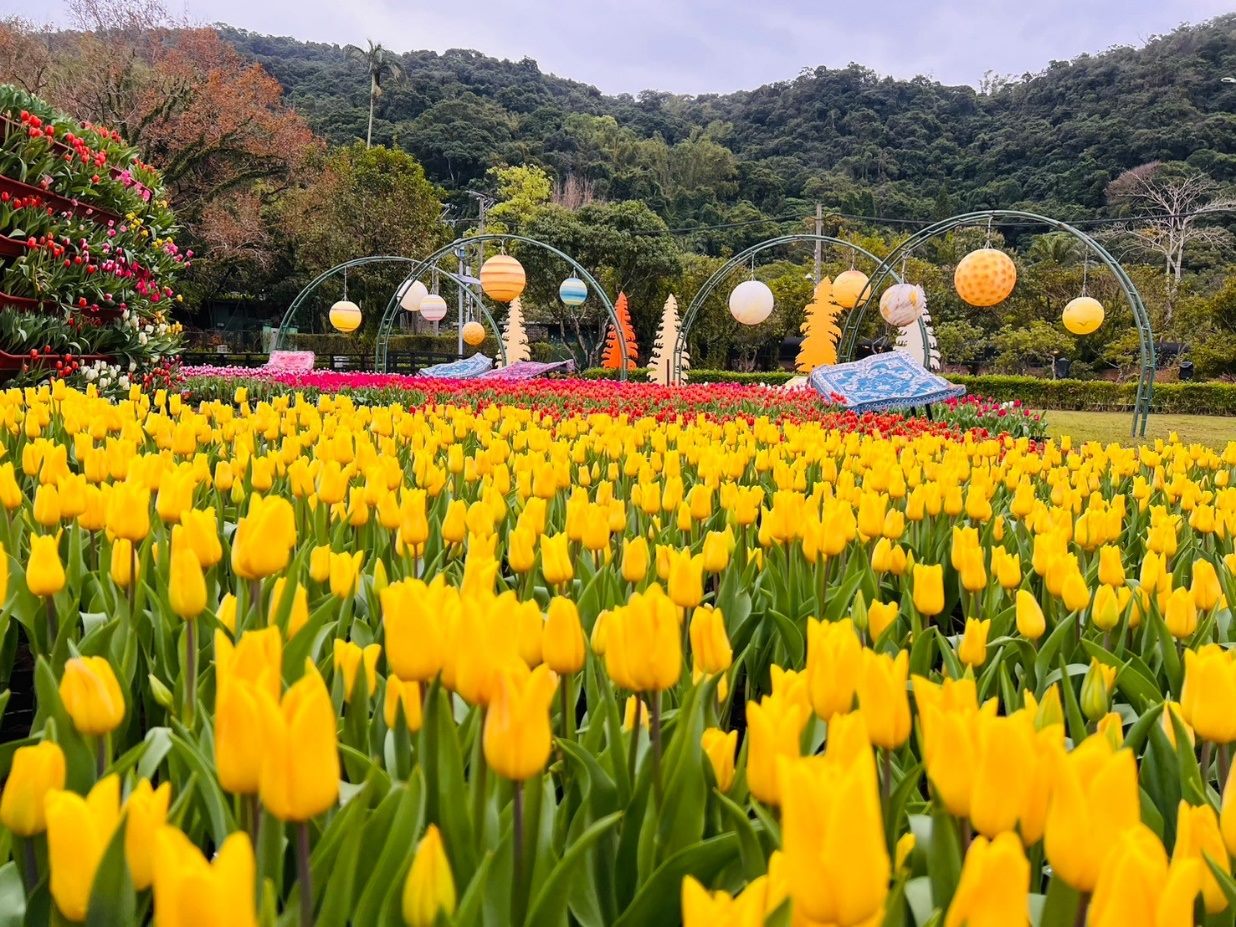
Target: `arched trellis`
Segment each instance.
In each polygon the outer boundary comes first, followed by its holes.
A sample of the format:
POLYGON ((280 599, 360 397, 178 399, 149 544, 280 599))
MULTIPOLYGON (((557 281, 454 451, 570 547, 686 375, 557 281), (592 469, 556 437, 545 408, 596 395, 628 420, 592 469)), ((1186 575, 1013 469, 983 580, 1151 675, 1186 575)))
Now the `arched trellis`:
MULTIPOLYGON (((285 342, 292 323, 303 305, 321 284, 335 276, 357 267, 377 263, 409 264, 413 265, 420 264, 416 259, 401 256, 375 255, 354 259, 335 266, 318 275, 297 295, 285 313, 275 337, 274 350, 285 350, 288 346, 285 342)), ((507 361, 500 329, 481 299, 458 279, 458 275, 445 271, 439 271, 444 275, 454 280, 467 295, 474 307, 480 312, 495 335, 503 364, 507 361)), ((395 291, 396 298, 403 289, 402 284, 395 291)))
MULTIPOLYGON (((626 341, 613 304, 601 286, 589 272, 571 256, 552 246, 529 237, 510 234, 488 233, 459 239, 444 246, 416 264, 399 288, 421 278, 425 274, 435 268, 437 261, 446 256, 466 249, 471 246, 495 242, 503 247, 510 243, 518 243, 543 249, 564 261, 584 280, 590 291, 600 299, 616 332, 622 358, 628 357, 626 341)), ((393 295, 379 325, 377 344, 375 350, 375 369, 381 371, 386 369, 387 344, 394 319, 398 312, 398 300, 393 295)), ((627 380, 627 366, 624 362, 620 370, 620 380, 627 380)))
MULTIPOLYGON (((671 372, 671 384, 682 385, 682 358, 688 344, 687 340, 695 319, 707 300, 724 280, 737 269, 750 263, 754 256, 765 250, 787 244, 820 242, 850 249, 854 254, 863 256, 879 268, 882 263, 880 258, 855 243, 829 236, 804 233, 783 236, 758 243, 735 255, 707 279, 690 303, 684 315, 672 356, 671 372)), ((927 334, 924 322, 920 318, 919 325, 926 342, 927 334)), ((900 283, 900 279, 895 272, 891 275, 900 283)))
POLYGON ((1110 270, 1118 282, 1131 309, 1139 338, 1140 370, 1133 417, 1132 433, 1134 437, 1145 434, 1153 392, 1156 363, 1151 325, 1147 311, 1136 287, 1121 264, 1096 240, 1067 223, 1027 211, 996 209, 962 214, 940 221, 917 232, 889 254, 872 276, 867 298, 847 314, 838 352, 839 361, 853 360, 859 333, 868 308, 872 303, 885 280, 896 275, 893 269, 929 240, 956 228, 978 226, 1010 221, 1028 222, 1069 233, 1096 255, 1100 262, 1110 270))

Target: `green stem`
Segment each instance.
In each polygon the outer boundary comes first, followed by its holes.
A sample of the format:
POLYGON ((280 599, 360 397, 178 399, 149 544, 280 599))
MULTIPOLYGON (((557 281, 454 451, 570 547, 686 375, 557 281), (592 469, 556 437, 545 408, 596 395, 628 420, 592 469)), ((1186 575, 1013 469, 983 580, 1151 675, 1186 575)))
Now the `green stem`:
POLYGON ((96 767, 97 777, 101 780, 107 767, 109 750, 108 749, 108 734, 101 734, 96 739, 96 767))
POLYGON ((47 624, 49 639, 48 654, 54 651, 59 632, 58 623, 58 617, 53 597, 49 596, 45 599, 47 615, 47 624))
POLYGON ((642 703, 637 696, 635 707, 629 751, 628 762, 629 778, 634 784, 638 746, 640 726, 640 719, 642 703))
POLYGON ((663 798, 663 792, 661 776, 661 725, 660 713, 661 693, 659 690, 652 693, 650 703, 650 725, 653 750, 653 779, 655 804, 658 809, 662 808, 663 798))
POLYGON ((300 821, 295 824, 297 848, 297 867, 299 887, 300 911, 300 927, 313 927, 313 897, 310 866, 310 848, 308 822, 300 821))
POLYGON ((523 783, 517 779, 514 783, 513 810, 513 887, 518 896, 522 883, 523 831, 523 783))
POLYGON ((189 619, 186 625, 185 639, 186 651, 186 673, 184 715, 186 728, 192 729, 194 722, 198 668, 197 657, 197 648, 196 619, 189 619))
POLYGON ((27 897, 32 895, 39 883, 39 873, 34 836, 16 838, 22 845, 21 863, 27 897))

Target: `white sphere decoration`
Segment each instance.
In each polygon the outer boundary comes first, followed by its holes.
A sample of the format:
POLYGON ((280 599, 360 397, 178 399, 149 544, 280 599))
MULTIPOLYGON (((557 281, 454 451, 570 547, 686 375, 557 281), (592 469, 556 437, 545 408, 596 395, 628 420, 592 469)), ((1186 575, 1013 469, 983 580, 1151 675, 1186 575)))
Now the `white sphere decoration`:
POLYGON ((419 310, 423 318, 431 322, 439 322, 445 317, 448 307, 444 298, 438 294, 430 293, 421 300, 419 310))
POLYGON ((566 306, 579 306, 587 300, 588 292, 586 284, 578 278, 571 276, 562 281, 559 288, 560 299, 566 306))
POLYGON ((420 280, 415 280, 402 286, 399 295, 399 306, 407 312, 417 312, 424 297, 429 294, 426 287, 420 280))
POLYGON ((774 305, 774 295, 768 286, 761 281, 750 280, 740 283, 731 293, 729 299, 729 309, 734 318, 740 323, 746 325, 755 325, 764 321, 772 312, 774 305))
POLYGON ((881 315, 890 326, 901 328, 917 320, 926 308, 926 295, 921 285, 902 283, 891 286, 885 290, 881 297, 879 306, 881 315))

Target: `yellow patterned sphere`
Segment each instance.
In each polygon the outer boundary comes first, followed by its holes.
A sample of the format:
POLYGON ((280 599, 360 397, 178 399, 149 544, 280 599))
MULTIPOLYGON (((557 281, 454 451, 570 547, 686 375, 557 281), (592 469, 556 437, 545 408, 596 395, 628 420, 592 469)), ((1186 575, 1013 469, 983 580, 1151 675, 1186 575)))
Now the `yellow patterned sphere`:
POLYGON ((1081 296, 1072 300, 1066 305, 1062 316, 1063 324, 1068 331, 1078 336, 1091 334, 1099 328, 1104 320, 1105 311, 1100 301, 1088 296, 1081 296))
POLYGON ((991 248, 982 248, 967 254, 957 265, 954 276, 955 289, 963 301, 975 307, 991 307, 1006 299, 1014 288, 1017 278, 1016 266, 1010 257, 1001 251, 991 248))
POLYGON ((838 274, 832 285, 832 295, 835 302, 845 309, 852 309, 860 302, 865 299, 869 292, 868 286, 869 280, 866 274, 860 271, 852 269, 838 274))
POLYGON ((526 275, 523 267, 515 258, 500 253, 485 261, 481 268, 479 276, 484 293, 496 302, 509 302, 520 296, 526 286, 526 275))
POLYGON ((890 326, 900 328, 910 324, 921 316, 926 306, 926 296, 922 286, 902 283, 891 286, 882 294, 879 305, 881 315, 890 326))
POLYGON ((329 312, 329 321, 336 330, 343 333, 351 333, 359 327, 362 321, 362 314, 358 305, 348 300, 341 300, 333 304, 329 312))
POLYGON ((463 341, 470 346, 477 346, 483 343, 485 339, 485 330, 481 323, 474 321, 469 321, 463 326, 462 333, 463 341))

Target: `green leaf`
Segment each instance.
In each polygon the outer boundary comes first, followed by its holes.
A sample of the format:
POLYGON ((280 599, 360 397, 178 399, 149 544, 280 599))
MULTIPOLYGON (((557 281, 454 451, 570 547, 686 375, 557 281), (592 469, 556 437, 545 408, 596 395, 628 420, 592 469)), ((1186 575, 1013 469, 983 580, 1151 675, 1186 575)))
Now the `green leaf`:
POLYGON ((451 923, 452 927, 483 927, 483 910, 484 892, 489 870, 494 859, 494 851, 491 850, 485 853, 477 870, 461 899, 451 923))
POLYGON ((0 867, 0 927, 22 927, 25 918, 27 907, 25 893, 16 861, 12 860, 0 867))
POLYGON ((1075 927, 1081 899, 1080 893, 1071 887, 1056 875, 1050 882, 1038 927, 1075 927))
POLYGON ((212 771, 213 763, 204 758, 197 748, 177 732, 170 735, 172 751, 177 757, 189 766, 192 776, 198 787, 200 798, 210 823, 212 839, 215 845, 219 846, 234 828, 224 796, 212 771))
POLYGON ((394 883, 403 881, 398 878, 410 864, 423 822, 424 806, 424 790, 419 777, 414 776, 407 785, 395 784, 391 790, 402 793, 398 803, 388 818, 385 813, 388 804, 380 805, 365 831, 371 838, 366 843, 371 854, 366 863, 367 873, 364 883, 365 887, 351 915, 353 924, 372 924, 376 922, 387 892, 394 883), (381 852, 374 859, 372 852, 377 848, 372 838, 379 834, 385 835, 381 852))
POLYGON ((637 893, 633 901, 615 923, 613 927, 640 927, 653 923, 670 927, 680 923, 681 902, 680 897, 682 880, 689 874, 707 885, 722 868, 731 862, 738 847, 738 838, 733 834, 725 834, 704 840, 673 855, 654 871, 637 893))
POLYGON ((93 879, 85 927, 127 927, 138 922, 136 896, 125 858, 125 840, 126 820, 122 819, 106 849, 93 879))
POLYGON ((577 866, 582 862, 593 845, 622 819, 622 812, 616 812, 595 822, 574 841, 551 871, 531 906, 525 923, 526 927, 555 927, 566 922, 567 899, 572 887, 572 879, 577 866))
POLYGON ((713 796, 717 800, 723 816, 727 819, 733 832, 739 840, 740 858, 744 874, 748 880, 752 880, 767 872, 767 863, 756 833, 754 824, 747 812, 726 796, 714 789, 713 796))

